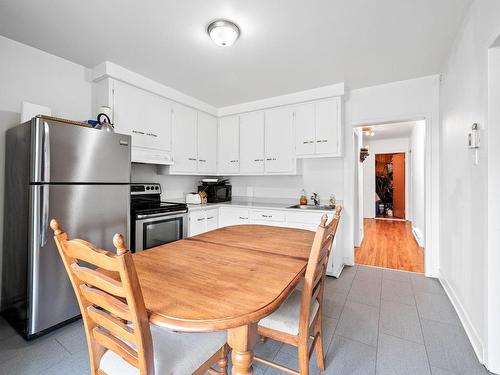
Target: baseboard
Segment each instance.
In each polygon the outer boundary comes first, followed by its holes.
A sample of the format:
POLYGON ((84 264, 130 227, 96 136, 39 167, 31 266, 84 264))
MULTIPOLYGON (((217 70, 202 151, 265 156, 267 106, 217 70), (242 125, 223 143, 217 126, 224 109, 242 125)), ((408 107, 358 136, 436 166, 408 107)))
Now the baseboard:
POLYGON ((456 311, 470 341, 473 348, 478 359, 480 363, 484 363, 484 351, 483 344, 467 313, 464 308, 450 284, 440 274, 439 280, 451 302, 456 311))
POLYGON ((419 246, 423 248, 424 247, 423 236, 422 232, 417 228, 412 226, 412 231, 413 235, 417 242, 419 246))

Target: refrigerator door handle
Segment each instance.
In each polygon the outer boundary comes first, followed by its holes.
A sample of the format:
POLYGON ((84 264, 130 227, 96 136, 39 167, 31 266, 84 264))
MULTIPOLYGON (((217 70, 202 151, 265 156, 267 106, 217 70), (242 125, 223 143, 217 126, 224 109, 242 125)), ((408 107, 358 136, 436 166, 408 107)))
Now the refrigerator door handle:
POLYGON ((42 171, 43 181, 46 182, 50 182, 50 131, 48 123, 44 120, 43 139, 43 160, 42 171))
POLYGON ((40 187, 42 191, 41 198, 41 219, 40 224, 41 222, 40 235, 40 247, 44 247, 47 242, 47 235, 49 223, 49 185, 41 185, 40 187))

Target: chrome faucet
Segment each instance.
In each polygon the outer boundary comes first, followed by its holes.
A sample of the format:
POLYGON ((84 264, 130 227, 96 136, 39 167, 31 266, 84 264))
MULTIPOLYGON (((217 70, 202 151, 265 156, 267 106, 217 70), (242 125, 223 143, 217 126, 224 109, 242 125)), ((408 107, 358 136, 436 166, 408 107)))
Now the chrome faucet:
POLYGON ((320 204, 320 199, 318 194, 317 193, 313 193, 311 197, 311 199, 313 202, 315 206, 319 206, 320 204))

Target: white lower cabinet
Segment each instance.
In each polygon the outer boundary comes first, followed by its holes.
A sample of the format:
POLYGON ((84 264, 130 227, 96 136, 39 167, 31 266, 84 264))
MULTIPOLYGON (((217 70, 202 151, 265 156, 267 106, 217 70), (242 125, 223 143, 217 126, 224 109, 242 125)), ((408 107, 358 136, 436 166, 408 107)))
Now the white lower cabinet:
POLYGON ((249 210, 243 208, 223 207, 219 207, 219 226, 224 227, 233 225, 248 224, 250 223, 249 216, 249 210))
MULTIPOLYGON (((237 207, 219 207, 219 227, 224 227, 233 225, 250 224, 255 224, 276 226, 316 231, 322 216, 325 213, 311 212, 299 212, 287 210, 271 209, 249 209, 237 207)), ((342 271, 343 265, 343 261, 342 246, 338 247, 337 243, 341 244, 342 228, 342 220, 340 221, 327 267, 327 275, 338 277, 342 271)), ((333 212, 327 214, 330 221, 333 216, 333 212)))
POLYGON ((189 237, 194 236, 219 228, 218 221, 219 223, 218 212, 218 208, 208 209, 200 210, 189 212, 189 237))
POLYGON ((250 219, 255 222, 260 223, 268 223, 271 225, 276 225, 280 223, 285 223, 285 217, 284 212, 275 210, 261 210, 251 209, 250 212, 250 219))
POLYGON ((218 229, 219 225, 219 216, 218 209, 208 209, 210 210, 206 210, 206 231, 210 231, 213 230, 218 229))

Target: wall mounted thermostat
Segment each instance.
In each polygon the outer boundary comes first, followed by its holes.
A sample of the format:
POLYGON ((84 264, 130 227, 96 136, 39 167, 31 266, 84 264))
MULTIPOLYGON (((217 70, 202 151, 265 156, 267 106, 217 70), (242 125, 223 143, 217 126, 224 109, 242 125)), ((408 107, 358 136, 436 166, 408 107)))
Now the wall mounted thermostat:
POLYGON ((471 149, 478 149, 480 146, 480 140, 479 127, 477 123, 474 123, 471 130, 468 134, 468 147, 471 149))

